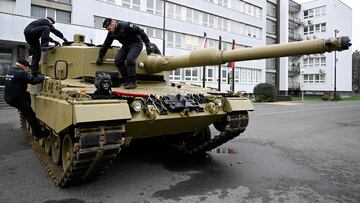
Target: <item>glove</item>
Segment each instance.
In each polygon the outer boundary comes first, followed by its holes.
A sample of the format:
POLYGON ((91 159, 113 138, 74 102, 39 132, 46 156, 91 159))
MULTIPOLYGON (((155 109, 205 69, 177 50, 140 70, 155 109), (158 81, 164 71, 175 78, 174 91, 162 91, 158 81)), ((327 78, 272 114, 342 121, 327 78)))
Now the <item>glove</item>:
POLYGON ((146 49, 147 55, 149 55, 153 52, 152 51, 150 44, 148 44, 147 46, 146 44, 146 49))
POLYGON ((35 77, 37 77, 43 81, 44 79, 45 81, 45 76, 41 74, 40 74, 35 77))
POLYGON ((57 41, 53 41, 53 42, 55 45, 56 46, 61 46, 61 44, 57 41))
POLYGON ((68 41, 64 36, 63 41, 67 43, 68 41))
POLYGON ((98 58, 96 62, 96 65, 101 65, 103 63, 103 59, 102 58, 98 58))

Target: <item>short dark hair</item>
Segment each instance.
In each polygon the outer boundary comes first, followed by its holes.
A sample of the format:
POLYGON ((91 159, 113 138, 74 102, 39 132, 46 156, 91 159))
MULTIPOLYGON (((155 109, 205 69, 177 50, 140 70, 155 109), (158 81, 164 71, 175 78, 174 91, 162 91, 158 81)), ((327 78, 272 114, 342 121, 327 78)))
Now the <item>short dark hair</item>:
POLYGON ((111 18, 106 18, 103 22, 103 28, 107 28, 110 24, 112 20, 111 18))
POLYGON ((29 66, 30 66, 29 62, 25 59, 24 58, 20 58, 16 61, 19 63, 23 65, 28 67, 29 66))
POLYGON ((50 17, 45 17, 52 22, 54 24, 55 24, 55 20, 54 19, 50 17))

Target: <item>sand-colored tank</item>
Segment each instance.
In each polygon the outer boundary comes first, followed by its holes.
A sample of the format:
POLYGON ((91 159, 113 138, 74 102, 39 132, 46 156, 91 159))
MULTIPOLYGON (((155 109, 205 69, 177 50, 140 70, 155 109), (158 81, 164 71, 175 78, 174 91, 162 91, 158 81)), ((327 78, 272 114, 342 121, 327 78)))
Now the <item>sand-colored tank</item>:
POLYGON ((251 101, 240 93, 222 93, 215 90, 188 84, 178 84, 170 83, 167 71, 181 68, 208 65, 222 64, 227 62, 251 60, 345 50, 351 45, 349 38, 345 37, 313 40, 228 51, 220 51, 214 48, 199 49, 192 51, 189 55, 175 56, 148 55, 143 51, 136 61, 136 69, 138 80, 138 87, 130 91, 118 86, 122 80, 113 60, 119 49, 114 47, 108 50, 103 64, 99 66, 95 64, 99 48, 85 43, 83 35, 75 35, 73 43, 66 46, 57 47, 42 54, 41 73, 48 77, 42 84, 28 87, 31 93, 32 105, 37 117, 50 136, 46 139, 37 141, 31 137, 25 120, 21 118, 22 128, 38 157, 55 184, 64 187, 91 180, 102 174, 111 164, 122 148, 126 147, 134 140, 157 137, 162 136, 178 149, 189 154, 203 153, 219 146, 244 132, 249 122, 248 112, 254 110, 251 101), (211 135, 209 128, 211 124, 220 132, 216 135, 211 135))

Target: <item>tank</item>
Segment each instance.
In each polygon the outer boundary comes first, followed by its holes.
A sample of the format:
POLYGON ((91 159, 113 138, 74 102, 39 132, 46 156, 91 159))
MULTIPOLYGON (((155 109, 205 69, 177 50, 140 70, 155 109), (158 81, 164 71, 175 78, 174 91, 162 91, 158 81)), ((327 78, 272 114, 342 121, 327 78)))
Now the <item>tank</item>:
POLYGON ((29 85, 28 89, 31 94, 32 106, 40 123, 49 136, 38 141, 31 136, 31 130, 25 120, 20 116, 22 129, 37 156, 54 183, 61 187, 66 187, 95 179, 106 171, 120 152, 134 141, 149 138, 162 137, 177 149, 187 154, 202 154, 219 146, 238 136, 244 132, 249 122, 248 112, 254 110, 252 103, 242 92, 231 92, 223 93, 216 90, 183 83, 176 84, 169 82, 169 70, 175 70, 181 68, 220 64, 230 62, 319 53, 346 50, 351 45, 348 37, 344 37, 312 40, 229 51, 220 51, 214 48, 208 48, 193 50, 189 55, 175 56, 164 56, 152 54, 141 53, 136 62, 136 69, 138 80, 138 88, 131 90, 126 90, 123 86, 119 86, 121 76, 116 67, 113 60, 119 49, 115 46, 108 50, 103 65, 96 65, 99 47, 84 43, 85 35, 75 35, 73 42, 42 53, 42 59, 40 65, 41 72, 48 78, 41 84, 35 86, 29 85), (218 133, 211 134, 209 126, 215 126, 218 133))

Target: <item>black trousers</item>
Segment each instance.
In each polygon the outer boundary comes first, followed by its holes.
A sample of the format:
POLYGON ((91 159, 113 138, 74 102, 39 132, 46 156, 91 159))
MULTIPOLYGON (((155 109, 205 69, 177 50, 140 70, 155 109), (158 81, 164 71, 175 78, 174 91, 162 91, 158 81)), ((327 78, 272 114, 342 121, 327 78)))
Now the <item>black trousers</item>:
POLYGON ((143 46, 144 45, 140 42, 141 43, 134 43, 127 45, 123 45, 119 51, 119 52, 115 58, 115 63, 125 82, 136 82, 136 77, 135 62, 137 58, 140 54, 142 50, 143 46))
POLYGON ((26 94, 26 95, 21 98, 14 98, 8 97, 5 99, 8 104, 18 109, 22 115, 29 124, 31 127, 33 135, 34 134, 40 134, 42 130, 41 131, 41 127, 36 117, 34 112, 31 107, 31 102, 30 95, 27 91, 26 94))
POLYGON ((38 69, 41 56, 41 47, 46 47, 49 43, 50 39, 50 27, 48 26, 40 26, 38 27, 33 28, 30 30, 26 30, 24 33, 26 42, 29 44, 30 48, 30 55, 32 55, 32 59, 31 68, 33 74, 37 74, 38 73, 38 69), (40 45, 39 40, 41 36, 41 46, 40 45))

